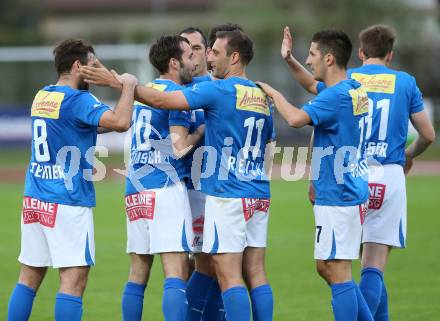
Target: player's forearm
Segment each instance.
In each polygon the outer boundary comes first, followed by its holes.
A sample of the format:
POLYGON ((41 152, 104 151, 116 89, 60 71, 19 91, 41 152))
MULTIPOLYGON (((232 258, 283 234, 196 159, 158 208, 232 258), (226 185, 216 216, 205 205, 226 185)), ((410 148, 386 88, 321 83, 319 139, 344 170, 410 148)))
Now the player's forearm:
POLYGON ((136 100, 157 109, 180 110, 188 110, 189 107, 182 93, 177 91, 173 92, 162 92, 152 88, 138 85, 135 89, 134 93, 136 100))
POLYGON ((316 90, 317 82, 312 75, 297 59, 292 56, 294 55, 290 55, 285 61, 287 62, 288 66, 294 77, 304 89, 313 94, 317 94, 317 88, 316 90))
POLYGON ((434 138, 432 139, 427 139, 422 136, 418 136, 414 142, 407 148, 405 152, 406 156, 410 158, 414 158, 418 156, 423 153, 434 140, 434 138))
POLYGON ((111 129, 121 132, 128 130, 130 127, 132 115, 132 109, 134 102, 134 94, 135 84, 130 84, 124 83, 122 89, 121 95, 119 100, 113 112, 115 121, 114 125, 111 129))
POLYGON ((188 154, 199 142, 202 138, 204 134, 204 125, 202 125, 193 133, 191 134, 187 133, 187 134, 180 137, 179 137, 177 141, 173 142, 173 151, 176 157, 180 158, 188 154))
POLYGON ((300 127, 304 126, 298 123, 298 119, 297 114, 300 110, 296 107, 289 103, 281 93, 277 92, 272 96, 272 99, 276 108, 281 115, 287 122, 289 126, 294 127, 300 127))

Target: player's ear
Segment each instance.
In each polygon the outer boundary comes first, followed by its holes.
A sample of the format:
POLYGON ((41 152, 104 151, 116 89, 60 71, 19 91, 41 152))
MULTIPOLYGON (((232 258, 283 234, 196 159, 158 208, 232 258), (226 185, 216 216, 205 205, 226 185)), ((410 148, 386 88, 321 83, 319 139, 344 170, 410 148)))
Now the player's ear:
POLYGON ((80 68, 82 64, 81 63, 79 60, 75 60, 73 64, 72 63, 71 72, 73 71, 78 73, 80 72, 80 68))
POLYGON ((172 69, 177 70, 179 67, 180 63, 177 59, 173 58, 171 58, 169 64, 169 68, 172 69))
POLYGON ((364 61, 364 54, 362 48, 359 48, 358 51, 358 56, 361 61, 364 61))
POLYGON ((233 52, 231 55, 231 60, 230 60, 232 65, 234 65, 240 62, 240 54, 237 52, 233 52))
POLYGON ((336 63, 335 57, 331 53, 327 53, 324 57, 324 60, 327 66, 331 66, 336 63))
POLYGON ((393 51, 390 51, 386 56, 386 63, 390 63, 393 58, 393 51))

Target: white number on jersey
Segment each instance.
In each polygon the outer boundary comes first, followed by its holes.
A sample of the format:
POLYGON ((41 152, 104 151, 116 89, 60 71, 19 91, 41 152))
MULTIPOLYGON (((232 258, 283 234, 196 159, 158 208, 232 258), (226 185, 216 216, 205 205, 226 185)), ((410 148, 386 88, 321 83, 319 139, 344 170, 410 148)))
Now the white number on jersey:
POLYGON ((134 126, 133 130, 135 133, 137 151, 146 151, 151 149, 151 145, 150 142, 149 137, 151 133, 152 129, 151 123, 152 111, 147 109, 141 109, 136 118, 133 114, 134 126), (142 137, 141 134, 141 130, 144 129, 142 137))
MULTIPOLYGON (((381 109, 381 114, 380 121, 378 139, 379 141, 383 141, 386 139, 387 135, 388 120, 390 103, 390 99, 382 99, 376 103, 377 110, 381 109)), ((373 117, 374 103, 372 99, 369 99, 369 113, 367 117, 367 124, 366 139, 369 139, 372 133, 372 123, 373 117)))
POLYGON ((255 121, 255 117, 250 117, 244 120, 244 127, 247 127, 247 133, 244 147, 243 148, 243 154, 245 158, 247 158, 250 150, 251 148, 251 143, 252 135, 254 127, 256 127, 257 131, 257 137, 256 142, 252 149, 252 157, 254 160, 259 156, 260 150, 262 131, 262 130, 264 126, 265 119, 262 118, 255 121))
POLYGON ((38 162, 46 162, 50 160, 50 156, 47 141, 47 135, 46 122, 42 119, 35 119, 33 125, 33 135, 34 145, 35 157, 38 162))

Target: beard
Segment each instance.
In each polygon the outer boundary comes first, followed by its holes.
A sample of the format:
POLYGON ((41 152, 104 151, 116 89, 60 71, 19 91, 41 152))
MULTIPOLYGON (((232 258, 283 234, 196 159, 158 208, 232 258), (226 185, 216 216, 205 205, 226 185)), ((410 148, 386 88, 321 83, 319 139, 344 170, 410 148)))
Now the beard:
POLYGON ((192 72, 186 69, 187 68, 182 68, 179 75, 182 84, 184 84, 191 83, 193 80, 192 76, 192 72))

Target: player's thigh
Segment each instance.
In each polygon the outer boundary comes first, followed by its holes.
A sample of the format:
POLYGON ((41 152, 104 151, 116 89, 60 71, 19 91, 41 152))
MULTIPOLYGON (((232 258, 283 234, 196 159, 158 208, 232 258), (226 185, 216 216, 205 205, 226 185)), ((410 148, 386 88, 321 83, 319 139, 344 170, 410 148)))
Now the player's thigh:
POLYGON ((215 266, 216 273, 222 292, 223 292, 230 288, 237 286, 242 286, 244 283, 242 275, 243 257, 243 253, 223 253, 219 254, 214 254, 213 259, 215 266))
POLYGON ((191 252, 190 243, 193 239, 192 215, 191 214, 186 186, 181 182, 156 191, 156 199, 154 217, 150 223, 150 254, 157 254, 171 252, 191 252))
POLYGON ((212 254, 221 253, 242 253, 247 245, 246 240, 246 221, 243 212, 242 198, 221 198, 208 195, 206 199, 205 216, 203 235, 203 252, 212 254))
POLYGON ((148 282, 150 274, 154 259, 153 255, 144 254, 140 254, 130 253, 130 264, 129 281, 139 284, 145 284, 148 282))
POLYGON ((188 275, 189 264, 189 260, 187 252, 171 252, 169 253, 160 253, 162 263, 163 271, 165 278, 169 278, 171 277, 175 278, 186 279, 188 275))
POLYGON ((212 255, 201 252, 202 253, 196 253, 194 254, 195 260, 195 269, 196 271, 212 277, 216 276, 215 268, 213 260, 212 255))
POLYGON ((316 266, 318 274, 323 278, 330 284, 342 283, 347 282, 352 280, 352 264, 351 260, 316 260, 316 266))
POLYGON ((385 267, 392 247, 387 245, 375 243, 363 243, 362 247, 362 251, 361 268, 373 267, 383 271, 385 270, 385 267))
POLYGON ((359 258, 360 248, 362 233, 362 226, 361 222, 365 211, 365 204, 353 206, 324 206, 314 205, 315 223, 315 244, 314 257, 318 260, 351 260, 359 258))
POLYGON ((90 267, 88 266, 79 266, 75 267, 68 267, 59 269, 60 277, 60 287, 59 292, 76 296, 82 296, 85 290, 87 284, 90 267))
POLYGON ((370 195, 369 202, 369 206, 363 227, 363 232, 362 243, 374 243, 386 245, 397 248, 404 248, 406 244, 407 208, 405 180, 403 169, 400 165, 391 164, 379 167, 375 166, 371 166, 371 174, 369 184, 370 195))
POLYGON ((44 231, 50 251, 52 266, 55 268, 59 268, 85 266, 90 266, 94 265, 95 248, 94 239, 94 234, 93 215, 92 208, 77 206, 71 206, 58 204, 58 210, 55 218, 54 216, 52 226, 45 226, 44 231))
POLYGON ((243 254, 243 276, 248 288, 252 289, 264 284, 268 283, 266 276, 265 267, 265 248, 247 247, 243 254))
POLYGON ((47 267, 35 267, 22 264, 21 267, 18 282, 27 286, 37 291, 41 284, 45 276, 47 271, 47 267))
POLYGON ((192 216, 192 226, 194 234, 193 240, 191 242, 191 249, 193 253, 201 253, 203 244, 203 232, 205 213, 206 194, 200 192, 189 188, 188 193, 189 202, 192 216))
POLYGON ((267 245, 267 238, 269 218, 269 213, 270 199, 246 198, 242 198, 242 208, 243 214, 245 218, 246 224, 246 244, 248 247, 261 248, 265 248, 267 245))
POLYGON ((50 251, 47 238, 45 234, 45 229, 51 229, 54 227, 45 225, 40 222, 41 215, 45 215, 45 218, 52 218, 57 215, 58 205, 53 203, 42 202, 34 198, 28 197, 24 197, 21 221, 21 248, 19 258, 18 257, 19 262, 27 266, 36 267, 47 267, 52 265, 50 251), (47 210, 42 210, 43 207, 47 210))

